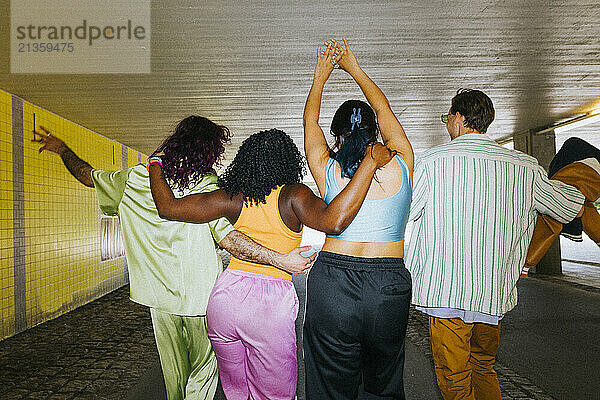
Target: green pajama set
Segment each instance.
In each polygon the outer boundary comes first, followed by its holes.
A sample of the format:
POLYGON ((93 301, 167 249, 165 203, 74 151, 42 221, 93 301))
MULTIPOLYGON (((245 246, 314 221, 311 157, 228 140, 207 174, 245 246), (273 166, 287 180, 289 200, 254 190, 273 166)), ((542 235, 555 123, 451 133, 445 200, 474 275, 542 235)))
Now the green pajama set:
MULTIPOLYGON (((132 301, 150 307, 154 331, 164 376, 168 399, 212 399, 218 383, 217 363, 206 330, 206 305, 215 280, 222 271, 222 263, 215 246, 234 228, 223 218, 204 224, 194 224, 170 221, 160 218, 151 195, 148 173, 142 164, 120 171, 109 171, 93 170, 92 175, 101 210, 108 215, 119 215, 130 280, 130 297, 132 301)), ((185 191, 182 195, 216 190, 217 176, 208 175, 192 188, 185 191)))

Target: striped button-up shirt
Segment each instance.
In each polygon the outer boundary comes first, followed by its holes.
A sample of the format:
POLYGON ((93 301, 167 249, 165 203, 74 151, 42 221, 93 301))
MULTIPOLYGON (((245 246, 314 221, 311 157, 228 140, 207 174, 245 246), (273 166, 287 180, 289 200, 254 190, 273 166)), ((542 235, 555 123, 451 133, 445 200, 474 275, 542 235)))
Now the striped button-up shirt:
POLYGON ((516 283, 523 265, 538 213, 547 214, 561 222, 567 222, 576 217, 584 201, 583 195, 576 189, 559 181, 549 180, 545 171, 533 157, 502 147, 486 135, 475 133, 463 135, 446 144, 430 149, 417 159, 414 172, 413 198, 410 219, 414 221, 408 246, 407 265, 413 276, 413 303, 419 306, 453 308, 501 316, 517 304, 516 283))

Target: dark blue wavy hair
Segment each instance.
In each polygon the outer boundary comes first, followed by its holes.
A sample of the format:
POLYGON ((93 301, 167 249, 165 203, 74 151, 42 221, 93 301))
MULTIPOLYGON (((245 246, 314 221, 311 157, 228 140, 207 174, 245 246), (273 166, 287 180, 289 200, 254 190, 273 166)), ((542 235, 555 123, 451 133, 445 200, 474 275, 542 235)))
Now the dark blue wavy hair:
POLYGON ((332 120, 330 130, 335 139, 334 148, 329 151, 331 157, 335 159, 340 164, 342 177, 352 178, 364 156, 364 152, 368 144, 377 142, 378 130, 376 115, 370 105, 365 102, 358 100, 347 100, 337 110, 332 120))

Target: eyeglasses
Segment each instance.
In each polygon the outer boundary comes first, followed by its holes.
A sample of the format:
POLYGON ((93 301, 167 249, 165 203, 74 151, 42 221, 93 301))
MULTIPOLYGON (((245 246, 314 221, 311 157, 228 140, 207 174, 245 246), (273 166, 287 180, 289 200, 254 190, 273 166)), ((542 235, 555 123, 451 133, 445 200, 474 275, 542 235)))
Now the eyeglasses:
POLYGON ((441 117, 441 121, 444 125, 445 124, 448 122, 448 118, 449 114, 442 114, 441 117))

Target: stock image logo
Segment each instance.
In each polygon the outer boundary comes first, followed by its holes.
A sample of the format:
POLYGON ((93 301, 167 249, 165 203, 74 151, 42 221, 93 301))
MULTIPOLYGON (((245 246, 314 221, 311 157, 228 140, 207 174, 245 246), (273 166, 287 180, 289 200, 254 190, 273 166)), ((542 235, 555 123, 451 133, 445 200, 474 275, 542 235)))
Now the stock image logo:
POLYGON ((11 73, 150 73, 150 0, 136 0, 125 2, 112 0, 101 2, 86 0, 53 1, 21 0, 17 2, 11 2, 11 73))
POLYGON ((26 26, 22 25, 16 27, 17 35, 17 40, 58 41, 87 40, 90 46, 96 41, 100 39, 111 40, 121 40, 121 38, 132 40, 132 38, 139 40, 145 39, 145 28, 142 26, 132 26, 132 21, 128 20, 126 25, 105 26, 101 27, 93 25, 88 25, 87 20, 83 20, 82 24, 74 28, 70 26, 62 26, 58 27, 52 25, 48 26, 30 25, 26 26))

